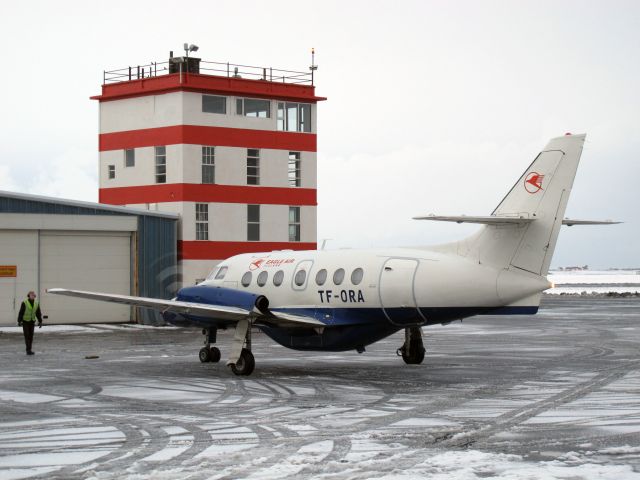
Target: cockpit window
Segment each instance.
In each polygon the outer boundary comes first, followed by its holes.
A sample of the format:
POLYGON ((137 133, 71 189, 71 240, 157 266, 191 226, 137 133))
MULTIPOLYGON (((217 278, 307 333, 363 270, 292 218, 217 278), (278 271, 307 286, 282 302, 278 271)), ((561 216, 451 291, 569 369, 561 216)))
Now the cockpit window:
POLYGON ((215 276, 216 281, 217 280, 223 280, 228 270, 228 267, 226 266, 222 266, 217 272, 215 276))
POLYGON ((245 287, 247 287, 250 285, 252 277, 252 273, 249 271, 248 271, 242 276, 241 280, 241 284, 245 287))
POLYGON ((267 282, 268 276, 268 272, 266 271, 261 271, 257 278, 257 282, 258 286, 263 287, 267 282))

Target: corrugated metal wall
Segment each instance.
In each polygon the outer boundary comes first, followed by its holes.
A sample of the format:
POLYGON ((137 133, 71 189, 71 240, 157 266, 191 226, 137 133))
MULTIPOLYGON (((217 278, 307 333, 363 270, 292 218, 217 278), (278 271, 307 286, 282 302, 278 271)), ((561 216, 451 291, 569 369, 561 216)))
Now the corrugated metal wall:
MULTIPOLYGON (((89 215, 135 215, 138 219, 138 230, 136 234, 137 262, 133 283, 134 295, 148 297, 169 299, 175 296, 179 283, 177 261, 177 218, 141 214, 120 209, 112 211, 101 208, 92 208, 91 206, 69 205, 62 203, 50 203, 44 200, 15 198, 0 195, 0 212, 9 213, 42 214, 89 215)), ((155 324, 163 322, 159 313, 146 309, 140 309, 137 320, 142 323, 151 323, 155 324)))
MULTIPOLYGON (((138 252, 138 291, 140 296, 169 299, 175 296, 179 284, 177 260, 177 219, 170 219, 154 216, 140 216, 138 218, 138 243, 137 248, 138 252)), ((139 320, 143 323, 164 323, 159 313, 148 309, 140 309, 139 320)))

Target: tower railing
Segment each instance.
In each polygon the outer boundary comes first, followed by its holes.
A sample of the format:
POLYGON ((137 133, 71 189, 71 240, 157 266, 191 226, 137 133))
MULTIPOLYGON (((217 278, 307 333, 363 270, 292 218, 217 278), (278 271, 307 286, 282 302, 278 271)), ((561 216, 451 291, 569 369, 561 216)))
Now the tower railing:
MULTIPOLYGON (((314 71, 304 72, 272 68, 220 62, 201 61, 199 63, 199 74, 203 75, 222 76, 233 78, 242 78, 290 84, 307 85, 314 85, 314 71)), ((146 64, 127 67, 103 72, 103 84, 116 83, 160 76, 169 74, 169 61, 164 62, 153 62, 146 64)))

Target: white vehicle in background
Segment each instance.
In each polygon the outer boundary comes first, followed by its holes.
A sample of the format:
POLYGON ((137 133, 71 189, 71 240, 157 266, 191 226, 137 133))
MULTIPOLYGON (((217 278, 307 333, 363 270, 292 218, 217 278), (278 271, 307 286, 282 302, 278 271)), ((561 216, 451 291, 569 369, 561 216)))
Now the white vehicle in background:
POLYGON ((552 286, 546 277, 562 224, 571 225, 617 223, 608 221, 566 220, 564 216, 586 135, 566 135, 551 140, 526 170, 491 214, 487 216, 422 216, 415 219, 481 224, 482 228, 475 234, 458 242, 430 247, 324 251, 279 251, 239 255, 224 260, 211 273, 207 280, 198 285, 181 289, 174 300, 166 300, 62 289, 49 289, 49 293, 120 303, 161 310, 167 322, 177 325, 196 325, 203 328, 207 343, 200 351, 200 361, 220 361, 220 351, 214 346, 217 329, 236 328, 227 363, 237 375, 250 375, 256 365, 251 349, 251 327, 257 327, 282 346, 299 350, 364 352, 365 347, 400 330, 405 330, 405 342, 397 351, 408 365, 422 363, 425 352, 420 327, 486 314, 536 314, 543 291, 552 286))

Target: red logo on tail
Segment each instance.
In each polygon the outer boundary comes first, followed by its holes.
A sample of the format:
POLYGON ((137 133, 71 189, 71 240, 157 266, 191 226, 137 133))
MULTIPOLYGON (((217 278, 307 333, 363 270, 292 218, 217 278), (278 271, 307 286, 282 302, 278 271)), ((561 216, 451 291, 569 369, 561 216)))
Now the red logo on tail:
POLYGON ((531 194, 535 194, 541 190, 543 190, 542 185, 544 176, 536 172, 532 172, 527 175, 525 179, 524 186, 527 192, 531 194))

